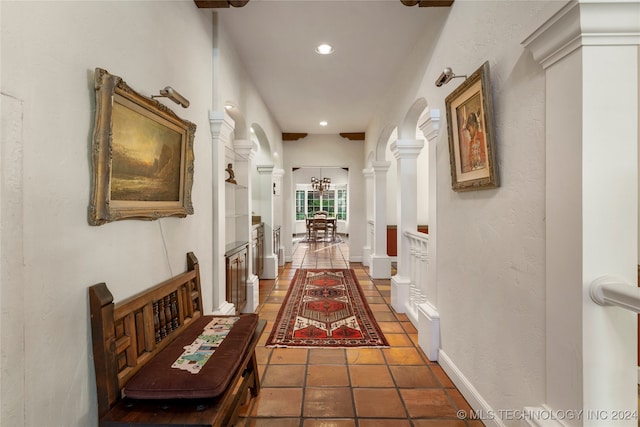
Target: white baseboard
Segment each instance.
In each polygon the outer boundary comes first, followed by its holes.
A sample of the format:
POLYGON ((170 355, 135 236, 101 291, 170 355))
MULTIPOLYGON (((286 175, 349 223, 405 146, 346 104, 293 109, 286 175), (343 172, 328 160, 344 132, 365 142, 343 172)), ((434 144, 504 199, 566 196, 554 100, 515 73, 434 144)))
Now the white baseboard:
POLYGON ((481 421, 488 427, 494 426, 499 427, 506 427, 503 421, 497 416, 491 416, 498 413, 489 405, 471 383, 463 374, 460 370, 447 355, 443 350, 439 350, 438 362, 467 401, 476 414, 483 415, 481 421))
MULTIPOLYGON (((506 427, 504 420, 500 418, 501 412, 493 409, 484 399, 479 392, 463 374, 460 370, 446 354, 444 351, 440 350, 438 360, 440 365, 450 378, 475 412, 476 418, 480 417, 482 422, 488 427, 506 427)), ((525 407, 517 413, 510 413, 509 415, 520 419, 520 425, 528 427, 566 427, 563 423, 550 417, 549 414, 558 413, 545 405, 538 407, 525 407)))

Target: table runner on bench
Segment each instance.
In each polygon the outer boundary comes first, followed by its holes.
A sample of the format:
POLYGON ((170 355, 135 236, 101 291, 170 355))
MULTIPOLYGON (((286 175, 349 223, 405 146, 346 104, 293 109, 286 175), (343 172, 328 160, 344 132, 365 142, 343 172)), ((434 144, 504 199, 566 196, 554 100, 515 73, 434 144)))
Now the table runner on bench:
POLYGON ((234 324, 235 324, 240 317, 214 317, 204 328, 200 335, 189 345, 184 347, 184 351, 180 357, 172 364, 172 368, 184 370, 193 374, 198 374, 229 333, 234 324))
POLYGON ((173 364, 185 353, 185 347, 191 346, 202 333, 204 328, 217 317, 223 318, 226 316, 203 316, 195 321, 170 344, 146 364, 124 387, 124 396, 135 399, 174 399, 197 398, 211 398, 216 397, 223 393, 240 364, 257 326, 258 314, 246 314, 240 316, 216 350, 210 357, 206 364, 202 366, 198 375, 194 375, 187 370, 171 368, 173 364))

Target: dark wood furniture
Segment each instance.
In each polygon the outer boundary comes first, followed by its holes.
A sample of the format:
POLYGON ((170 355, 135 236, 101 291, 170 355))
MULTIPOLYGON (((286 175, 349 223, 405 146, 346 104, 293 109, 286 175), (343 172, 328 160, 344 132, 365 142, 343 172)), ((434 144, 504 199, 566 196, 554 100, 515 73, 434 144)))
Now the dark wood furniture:
POLYGON ((123 390, 130 379, 193 324, 203 316, 203 310, 198 261, 193 253, 187 253, 187 271, 125 300, 114 304, 113 297, 104 282, 89 287, 93 355, 96 379, 99 423, 101 427, 144 425, 149 426, 227 427, 235 425, 241 405, 246 401, 249 391, 254 397, 258 394, 260 386, 255 353, 255 348, 266 322, 260 319, 239 366, 224 393, 213 399, 143 400, 123 398, 123 390))
POLYGON ((252 228, 252 270, 253 274, 259 277, 262 276, 264 268, 264 226, 263 222, 258 224, 254 224, 252 228))
POLYGON ((248 277, 248 266, 249 246, 248 242, 235 242, 227 245, 225 254, 226 262, 226 298, 228 302, 234 304, 236 312, 240 312, 245 306, 247 301, 247 296, 246 285, 248 277))
POLYGON ((337 224, 336 217, 331 218, 320 216, 321 217, 306 218, 307 240, 315 240, 319 239, 318 232, 322 232, 322 237, 331 236, 331 240, 335 240, 335 236, 337 224))

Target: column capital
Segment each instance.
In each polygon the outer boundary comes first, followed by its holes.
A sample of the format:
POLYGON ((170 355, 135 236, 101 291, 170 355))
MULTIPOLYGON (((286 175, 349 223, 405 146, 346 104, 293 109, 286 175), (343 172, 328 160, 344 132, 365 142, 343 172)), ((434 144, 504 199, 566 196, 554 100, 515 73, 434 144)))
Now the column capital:
POLYGON ((434 110, 429 110, 422 121, 417 124, 428 142, 435 142, 438 135, 439 135, 440 125, 439 126, 440 118, 440 110, 436 109, 432 109, 434 110))
POLYGON ((367 179, 369 179, 373 177, 374 171, 372 168, 362 169, 363 176, 367 179))
POLYGON ((640 3, 624 1, 590 1, 581 0, 570 2, 560 10, 521 43, 531 51, 533 56, 545 69, 562 59, 577 49, 583 46, 626 45, 635 45, 640 44, 640 24, 638 20, 640 13, 640 3))
POLYGON ((234 122, 228 114, 224 111, 209 111, 209 118, 211 134, 214 141, 219 141, 226 142, 230 141, 230 136, 233 131, 234 127, 234 122))
POLYGON ((372 164, 373 173, 378 174, 383 172, 387 172, 391 165, 391 161, 374 161, 372 164))
POLYGON ((274 165, 260 165, 256 166, 257 170, 260 175, 269 175, 273 173, 275 168, 274 165))
POLYGON ((273 173, 274 177, 279 177, 279 178, 283 177, 285 173, 284 169, 280 168, 274 168, 273 173))
POLYGON ((257 151, 257 145, 254 141, 250 140, 242 139, 237 139, 233 141, 233 147, 234 151, 239 158, 246 160, 253 159, 257 151))
POLYGON ((393 154, 396 159, 413 159, 417 158, 421 151, 424 146, 424 140, 399 139, 392 143, 390 148, 393 154))

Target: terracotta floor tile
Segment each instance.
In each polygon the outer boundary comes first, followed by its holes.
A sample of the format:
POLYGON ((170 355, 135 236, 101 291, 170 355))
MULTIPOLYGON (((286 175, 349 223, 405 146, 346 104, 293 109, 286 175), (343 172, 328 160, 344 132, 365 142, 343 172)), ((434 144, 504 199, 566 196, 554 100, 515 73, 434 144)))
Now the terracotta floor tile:
POLYGON ((351 365, 349 368, 349 373, 352 387, 394 387, 395 385, 388 368, 386 365, 351 365))
POLYGON ((401 324, 407 333, 416 333, 418 332, 415 326, 409 321, 402 321, 401 324))
POLYGON ((346 365, 342 366, 336 365, 309 365, 307 369, 307 374, 306 387, 313 387, 330 386, 339 387, 348 387, 350 384, 346 365))
POLYGON ((274 348, 271 356, 270 363, 273 364, 307 364, 308 351, 307 349, 291 348, 274 348))
POLYGON ((262 387, 302 387, 305 385, 306 367, 305 365, 269 365, 262 380, 262 387))
POLYGON ((446 389, 446 392, 450 398, 454 403, 457 409, 464 410, 469 414, 472 409, 470 405, 469 405, 467 401, 457 389, 446 389))
POLYGON ((346 364, 346 358, 344 349, 309 349, 309 364, 322 364, 326 365, 331 364, 346 364))
POLYGON ((384 312, 385 311, 373 311, 374 318, 375 318, 377 322, 392 322, 396 321, 394 314, 388 311, 384 312))
MULTIPOLYGON (((438 419, 434 420, 422 419, 414 419, 413 422, 414 427, 466 427, 465 422, 461 420, 446 420, 438 419)), ((484 426, 481 423, 480 426, 484 426)))
POLYGON ((388 306, 387 304, 381 303, 379 304, 369 304, 369 306, 373 313, 374 312, 382 312, 391 313, 391 311, 388 306))
POLYGON ((346 350, 347 354, 347 360, 349 364, 384 364, 385 362, 384 358, 380 349, 368 349, 370 348, 353 349, 351 348, 346 350))
POLYGON ((382 332, 386 334, 387 333, 405 333, 405 331, 400 323, 401 322, 380 322, 379 325, 382 332))
POLYGON ((451 403, 445 391, 440 389, 400 389, 400 393, 411 418, 442 418, 447 417, 456 419, 456 410, 451 403))
POLYGON ((313 418, 313 417, 338 418, 353 417, 354 413, 351 392, 350 388, 346 387, 334 388, 325 387, 321 388, 306 388, 305 391, 303 407, 303 416, 313 418))
POLYGON ((354 419, 305 419, 304 422, 303 427, 355 427, 356 425, 354 419))
POLYGON ((410 421, 403 419, 359 419, 359 427, 411 427, 410 421))
POLYGON ((253 418, 246 421, 244 427, 299 427, 300 423, 300 418, 253 418))
POLYGON ((409 366, 397 365, 395 366, 390 366, 389 368, 397 386, 401 388, 439 388, 440 384, 428 366, 409 366))
POLYGON ((394 388, 354 388, 353 392, 356 409, 356 413, 358 417, 369 418, 406 418, 407 415, 397 390, 394 388))
POLYGON ((410 338, 406 334, 402 334, 384 333, 385 336, 391 347, 410 347, 414 345, 410 338))
POLYGON ((441 367, 440 365, 434 363, 430 365, 430 367, 432 371, 443 387, 448 388, 455 388, 455 386, 448 376, 441 367))
POLYGON ((384 355, 386 360, 389 365, 420 365, 425 363, 421 355, 415 348, 411 347, 394 347, 382 349, 384 355))
MULTIPOLYGON (((397 313, 390 305, 391 286, 390 279, 371 279, 368 274, 369 268, 360 263, 349 263, 348 244, 326 245, 318 243, 312 245, 295 243, 294 247, 293 262, 278 267, 278 279, 260 280, 259 291, 259 313, 261 318, 267 320, 267 326, 259 341, 257 351, 258 367, 262 383, 260 395, 247 403, 242 409, 238 427, 483 427, 481 422, 456 419, 455 409, 468 409, 468 404, 439 365, 429 361, 419 347, 417 331, 405 313, 397 313), (365 298, 391 347, 383 349, 367 348, 312 348, 266 348, 265 344, 298 268, 352 268, 361 285, 365 298)), ((392 265, 392 274, 398 271, 392 265)))
POLYGON ((366 296, 367 303, 370 304, 387 304, 383 301, 385 300, 376 292, 375 294, 370 296, 366 296))
POLYGON ((300 388, 272 388, 262 387, 259 394, 255 399, 251 413, 252 416, 265 417, 297 417, 301 416, 303 390, 300 388))
POLYGON ((271 354, 272 349, 264 347, 256 347, 256 359, 258 364, 264 364, 268 363, 269 358, 271 354))

